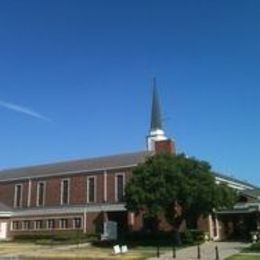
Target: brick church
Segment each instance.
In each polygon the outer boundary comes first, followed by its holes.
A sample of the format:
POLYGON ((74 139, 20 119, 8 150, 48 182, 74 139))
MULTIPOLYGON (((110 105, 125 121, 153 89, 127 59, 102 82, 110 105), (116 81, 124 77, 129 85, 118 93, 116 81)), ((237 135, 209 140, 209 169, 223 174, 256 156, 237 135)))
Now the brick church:
MULTIPOLYGON (((140 163, 144 162, 146 158, 157 153, 165 152, 176 153, 174 141, 166 137, 162 126, 158 94, 154 86, 152 103, 151 124, 150 131, 147 137, 147 146, 145 150, 132 153, 120 154, 88 159, 84 159, 4 170, 0 171, 0 239, 10 238, 14 235, 44 233, 59 233, 76 230, 86 233, 93 233, 100 232, 104 221, 111 220, 117 222, 118 228, 125 229, 131 226, 133 230, 140 230, 143 225, 142 215, 136 215, 126 210, 124 200, 124 188, 126 183, 131 176, 133 169, 140 163)), ((210 216, 199 223, 203 230, 208 231, 211 239, 221 239, 221 223, 216 216, 210 216)), ((255 187, 247 183, 216 173, 215 177, 217 183, 224 182, 233 188, 242 191, 253 191, 255 187)))

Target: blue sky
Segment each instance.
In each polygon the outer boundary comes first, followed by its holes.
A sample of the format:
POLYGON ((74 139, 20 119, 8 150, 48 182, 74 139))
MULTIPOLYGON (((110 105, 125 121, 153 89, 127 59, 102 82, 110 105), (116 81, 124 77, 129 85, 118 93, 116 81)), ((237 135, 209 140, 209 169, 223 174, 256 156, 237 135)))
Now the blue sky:
POLYGON ((178 151, 210 162, 215 170, 260 185, 259 146, 260 123, 258 116, 260 112, 260 1, 255 0, 205 1, 182 0, 176 1, 169 0, 81 1, 52 0, 32 1, 0 1, 0 117, 1 121, 0 134, 0 168, 6 168, 71 159, 105 155, 144 149, 149 126, 151 97, 151 80, 153 76, 157 77, 164 120, 165 131, 169 137, 175 138, 178 151))

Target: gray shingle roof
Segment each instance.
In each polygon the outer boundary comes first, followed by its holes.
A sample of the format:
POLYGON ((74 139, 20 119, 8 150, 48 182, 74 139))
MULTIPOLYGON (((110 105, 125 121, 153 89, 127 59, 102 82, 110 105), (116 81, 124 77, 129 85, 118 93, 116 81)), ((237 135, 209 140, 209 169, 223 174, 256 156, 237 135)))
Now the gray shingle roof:
POLYGON ((8 206, 1 202, 0 203, 0 212, 8 212, 12 211, 12 208, 8 206))
POLYGON ((49 164, 10 169, 0 171, 0 181, 4 181, 27 178, 34 178, 47 176, 52 175, 60 175, 72 173, 88 172, 92 172, 101 170, 132 166, 145 161, 145 159, 152 153, 145 151, 130 153, 109 156, 94 158, 85 159, 70 161, 60 162, 49 164))
MULTIPOLYGON (((108 156, 76 160, 60 162, 53 163, 33 166, 18 168, 8 169, 0 171, 0 182, 21 179, 35 178, 51 176, 59 176, 67 174, 72 174, 84 172, 95 172, 104 170, 129 167, 134 166, 145 161, 148 156, 152 155, 152 152, 144 151, 138 151, 140 152, 127 153, 108 156)), ((227 180, 233 181, 237 183, 243 184, 253 188, 257 188, 257 187, 249 183, 218 173, 214 173, 215 176, 223 178, 227 180)))
POLYGON ((241 192, 241 193, 245 195, 253 198, 257 200, 260 200, 260 189, 258 188, 257 188, 250 190, 248 189, 241 192))

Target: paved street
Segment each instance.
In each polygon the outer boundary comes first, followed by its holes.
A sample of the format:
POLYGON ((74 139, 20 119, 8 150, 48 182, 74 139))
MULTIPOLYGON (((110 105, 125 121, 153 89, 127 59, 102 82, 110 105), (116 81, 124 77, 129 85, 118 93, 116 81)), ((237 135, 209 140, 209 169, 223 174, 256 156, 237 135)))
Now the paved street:
MULTIPOLYGON (((243 248, 248 246, 250 244, 238 242, 207 242, 200 246, 201 258, 203 260, 214 260, 216 259, 215 248, 217 246, 219 250, 219 259, 223 260, 227 257, 237 253, 241 251, 243 248)), ((189 247, 177 250, 176 255, 176 260, 193 260, 198 259, 198 251, 197 246, 191 246, 193 247, 189 247)), ((160 259, 173 259, 172 256, 172 252, 168 252, 160 257, 160 259)), ((158 259, 156 258, 150 258, 153 259, 158 259)))

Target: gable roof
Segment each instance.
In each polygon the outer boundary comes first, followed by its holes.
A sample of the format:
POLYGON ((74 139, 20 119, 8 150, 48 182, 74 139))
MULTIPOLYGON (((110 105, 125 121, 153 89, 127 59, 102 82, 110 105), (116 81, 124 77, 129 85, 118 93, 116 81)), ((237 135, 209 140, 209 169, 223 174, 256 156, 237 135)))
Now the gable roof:
POLYGON ((248 196, 254 199, 259 200, 260 200, 260 189, 258 188, 254 188, 256 189, 248 190, 250 189, 244 190, 242 191, 241 194, 247 196, 248 196))
POLYGON ((58 176, 66 174, 72 174, 84 172, 94 172, 107 170, 111 169, 132 167, 140 163, 144 162, 147 157, 152 153, 145 151, 139 151, 141 152, 128 153, 108 156, 93 158, 69 161, 60 162, 48 164, 18 168, 2 170, 0 172, 0 182, 6 181, 10 181, 20 179, 35 178, 51 176, 58 176))
POLYGON ((257 186, 249 183, 250 182, 240 180, 236 178, 226 175, 214 172, 214 174, 215 176, 226 180, 229 181, 243 185, 249 187, 254 188, 258 188, 257 186))

